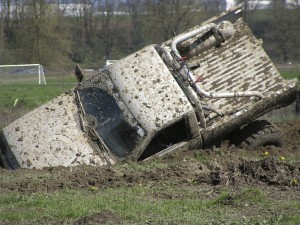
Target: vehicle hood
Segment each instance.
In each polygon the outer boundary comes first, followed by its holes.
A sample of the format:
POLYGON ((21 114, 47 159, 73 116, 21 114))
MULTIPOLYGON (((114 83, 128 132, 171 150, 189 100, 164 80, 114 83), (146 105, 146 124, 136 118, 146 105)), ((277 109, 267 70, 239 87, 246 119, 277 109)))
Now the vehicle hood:
POLYGON ((193 110, 193 108, 191 104, 155 49, 153 45, 150 45, 131 55, 118 61, 106 68, 110 73, 111 78, 121 97, 132 114, 147 132, 158 130, 165 125, 177 120, 193 110))

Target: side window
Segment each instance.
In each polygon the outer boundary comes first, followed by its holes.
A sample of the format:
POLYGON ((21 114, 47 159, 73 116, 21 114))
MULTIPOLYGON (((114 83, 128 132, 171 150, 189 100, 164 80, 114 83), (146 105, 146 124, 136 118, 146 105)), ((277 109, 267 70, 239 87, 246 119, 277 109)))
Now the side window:
POLYGON ((138 160, 143 160, 177 143, 181 142, 190 138, 190 137, 187 120, 183 119, 179 121, 162 130, 158 133, 156 135, 150 142, 138 160))

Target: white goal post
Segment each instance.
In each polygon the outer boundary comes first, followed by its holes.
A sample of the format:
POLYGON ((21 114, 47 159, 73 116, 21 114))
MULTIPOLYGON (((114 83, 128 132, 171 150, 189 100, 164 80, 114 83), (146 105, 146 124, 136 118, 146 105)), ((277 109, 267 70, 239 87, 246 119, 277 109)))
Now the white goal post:
POLYGON ((44 72, 43 67, 41 64, 19 64, 17 65, 0 65, 0 80, 2 80, 2 83, 14 83, 14 81, 21 83, 36 82, 33 80, 37 80, 36 74, 37 75, 38 73, 38 84, 41 85, 46 85, 46 81, 44 72))

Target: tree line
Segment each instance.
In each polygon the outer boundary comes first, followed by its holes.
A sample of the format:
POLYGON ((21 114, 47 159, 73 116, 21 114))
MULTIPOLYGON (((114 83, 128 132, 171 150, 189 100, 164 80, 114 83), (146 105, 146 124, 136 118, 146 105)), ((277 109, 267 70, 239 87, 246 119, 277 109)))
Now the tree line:
MULTIPOLYGON (((220 0, 212 1, 208 8, 202 1, 192 0, 127 0, 125 4, 119 4, 119 1, 105 0, 101 4, 95 0, 79 0, 77 2, 89 7, 83 7, 71 16, 65 16, 65 10, 61 8, 60 1, 51 1, 52 4, 44 0, 0 0, 0 64, 39 63, 50 69, 64 69, 73 68, 76 62, 87 68, 99 68, 108 59, 118 59, 131 53, 148 44, 160 43, 185 30, 204 21, 212 16, 217 15, 220 11, 218 4, 220 0)), ((265 48, 273 60, 280 63, 299 62, 300 52, 298 45, 300 41, 300 7, 295 7, 291 9, 286 7, 284 0, 273 0, 270 8, 264 10, 253 7, 247 7, 248 1, 242 0, 246 7, 244 16, 257 37, 263 39, 265 48)))

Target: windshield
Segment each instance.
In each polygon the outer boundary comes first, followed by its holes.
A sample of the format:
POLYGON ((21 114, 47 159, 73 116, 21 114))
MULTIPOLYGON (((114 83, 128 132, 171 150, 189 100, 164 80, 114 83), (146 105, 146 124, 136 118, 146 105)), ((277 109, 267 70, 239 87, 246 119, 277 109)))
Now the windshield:
POLYGON ((113 153, 115 155, 119 157, 124 157, 128 155, 136 146, 140 140, 143 135, 144 137, 144 132, 142 128, 133 122, 133 118, 129 118, 129 117, 125 112, 124 105, 121 110, 120 106, 114 97, 106 90, 99 87, 92 86, 92 87, 79 88, 78 91, 82 105, 84 109, 83 109, 89 122, 98 134, 113 153))

